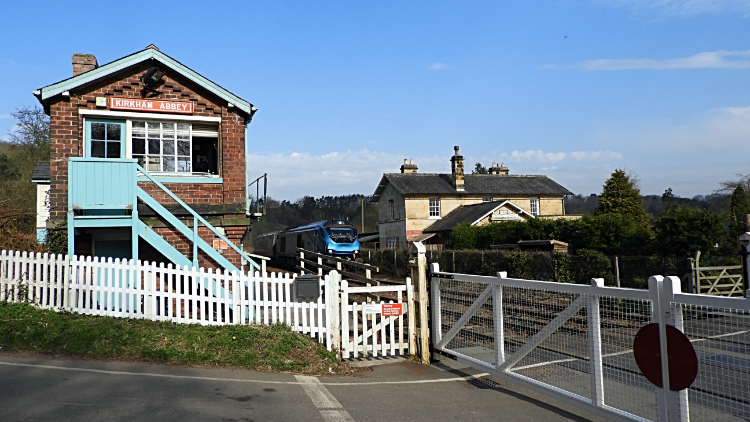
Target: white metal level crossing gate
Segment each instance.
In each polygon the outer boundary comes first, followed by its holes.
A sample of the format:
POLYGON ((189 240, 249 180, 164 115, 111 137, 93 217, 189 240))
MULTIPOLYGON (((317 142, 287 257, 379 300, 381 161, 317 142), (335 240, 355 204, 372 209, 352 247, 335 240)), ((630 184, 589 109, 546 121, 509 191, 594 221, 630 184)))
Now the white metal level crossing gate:
POLYGON ((407 356, 415 350, 415 327, 413 303, 413 287, 408 277, 405 285, 374 286, 368 287, 349 287, 346 280, 341 281, 341 355, 343 359, 369 356, 407 356), (368 303, 364 300, 349 302, 353 295, 359 295, 363 297, 368 294, 377 294, 382 297, 393 297, 389 300, 368 303))
POLYGON ((453 356, 465 363, 498 377, 612 420, 661 421, 715 420, 736 421, 750 420, 750 299, 707 296, 681 293, 679 278, 654 276, 649 279, 649 290, 639 290, 603 287, 603 279, 594 279, 591 286, 506 278, 504 272, 492 277, 440 272, 437 264, 432 264, 431 285, 432 341, 435 349, 453 356), (669 387, 670 376, 666 356, 676 350, 667 350, 666 325, 671 325, 687 336, 698 358, 698 376, 688 389, 673 392, 669 387), (633 353, 633 341, 639 328, 651 323, 659 324, 661 365, 664 388, 656 387, 641 374, 633 353))

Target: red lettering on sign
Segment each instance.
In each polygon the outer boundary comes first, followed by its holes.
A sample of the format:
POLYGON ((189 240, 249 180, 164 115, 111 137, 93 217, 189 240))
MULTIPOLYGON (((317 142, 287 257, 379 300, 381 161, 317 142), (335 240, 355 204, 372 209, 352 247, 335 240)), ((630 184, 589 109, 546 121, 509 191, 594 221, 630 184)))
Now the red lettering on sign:
POLYGON ((403 314, 402 305, 401 303, 397 304, 383 304, 382 307, 382 316, 399 316, 403 314))
POLYGON ((114 97, 110 101, 110 110, 117 110, 142 111, 148 111, 168 113, 191 114, 193 113, 193 103, 189 102, 158 100, 143 99, 145 100, 136 100, 114 97))

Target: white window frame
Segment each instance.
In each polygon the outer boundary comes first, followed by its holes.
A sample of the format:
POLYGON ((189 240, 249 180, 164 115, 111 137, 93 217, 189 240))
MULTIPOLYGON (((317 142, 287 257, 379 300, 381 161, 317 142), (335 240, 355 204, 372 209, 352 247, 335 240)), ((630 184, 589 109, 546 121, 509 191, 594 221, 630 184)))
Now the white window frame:
POLYGON ((129 148, 129 152, 134 159, 143 155, 144 159, 143 168, 150 173, 167 174, 179 174, 181 175, 193 173, 193 157, 192 124, 188 122, 181 122, 169 120, 132 119, 128 122, 129 148), (179 171, 178 155, 179 143, 177 137, 177 124, 186 124, 188 128, 188 133, 189 153, 188 157, 189 169, 186 171, 179 171), (133 122, 145 122, 145 128, 144 140, 145 144, 145 154, 135 154, 133 150, 133 122), (149 144, 148 129, 150 125, 159 125, 159 148, 160 150, 158 154, 149 154, 149 144), (164 124, 170 124, 174 125, 174 153, 170 155, 164 153, 164 124), (151 170, 149 164, 149 158, 159 157, 159 170, 151 170), (173 160, 175 165, 174 170, 164 170, 165 157, 169 157, 173 160))
POLYGON ((441 218, 441 201, 440 197, 429 197, 429 217, 434 219, 437 218, 441 218))
POLYGON ((539 198, 537 197, 530 197, 530 214, 536 216, 540 215, 539 214, 539 198))
POLYGON ((398 247, 398 237, 393 237, 389 236, 388 238, 387 236, 387 249, 397 249, 398 247))

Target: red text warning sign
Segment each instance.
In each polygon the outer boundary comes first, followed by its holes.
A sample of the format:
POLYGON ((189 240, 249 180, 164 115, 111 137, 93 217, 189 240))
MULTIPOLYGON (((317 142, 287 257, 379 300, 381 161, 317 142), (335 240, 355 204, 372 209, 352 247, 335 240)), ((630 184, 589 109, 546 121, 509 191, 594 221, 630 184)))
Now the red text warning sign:
POLYGON ((383 304, 382 307, 382 316, 398 316, 402 315, 403 311, 402 310, 402 304, 398 303, 400 304, 383 304))

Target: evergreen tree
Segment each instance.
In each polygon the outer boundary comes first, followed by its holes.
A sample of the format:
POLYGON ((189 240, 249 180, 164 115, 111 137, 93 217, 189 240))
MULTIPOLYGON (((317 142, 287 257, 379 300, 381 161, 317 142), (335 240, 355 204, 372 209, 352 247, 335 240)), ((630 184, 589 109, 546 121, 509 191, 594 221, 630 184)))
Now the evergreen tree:
POLYGON ((488 172, 487 168, 482 165, 478 162, 475 164, 475 168, 476 169, 472 170, 472 174, 488 174, 488 172))
POLYGON ((612 214, 625 216, 630 218, 639 223, 646 225, 650 217, 644 210, 642 197, 639 190, 635 185, 634 181, 622 169, 617 169, 605 183, 602 193, 599 198, 599 205, 595 215, 605 215, 612 214))
POLYGON ((746 222, 747 215, 750 214, 750 202, 741 184, 738 183, 731 197, 730 208, 730 219, 731 233, 735 238, 747 230, 746 222))
POLYGON ((720 216, 708 210, 691 208, 683 205, 677 205, 666 210, 663 216, 655 219, 656 243, 657 250, 661 255, 672 256, 693 256, 699 249, 705 255, 711 255, 718 252, 717 248, 725 235, 724 226, 720 216))

